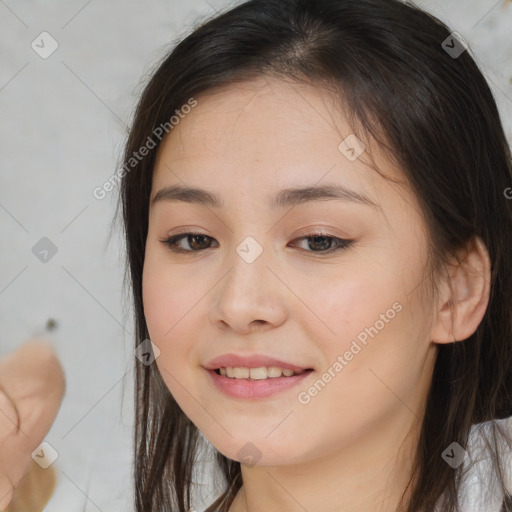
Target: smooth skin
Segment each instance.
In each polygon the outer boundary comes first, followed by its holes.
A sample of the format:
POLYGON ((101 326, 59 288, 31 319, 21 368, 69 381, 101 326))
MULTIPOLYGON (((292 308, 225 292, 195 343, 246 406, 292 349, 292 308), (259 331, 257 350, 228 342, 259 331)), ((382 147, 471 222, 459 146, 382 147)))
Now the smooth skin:
MULTIPOLYGON (((44 439, 58 413, 65 391, 65 373, 49 341, 41 339, 33 339, 23 345, 14 352, 0 359, 0 510, 5 510, 16 494, 18 487, 23 484, 24 478, 33 464, 31 454, 44 439)), ((40 490, 38 495, 43 496, 45 490, 40 490)), ((40 474, 39 479, 49 480, 40 474)), ((50 467, 44 471, 50 471, 50 467)))
POLYGON ((440 284, 438 297, 433 294, 425 272, 427 261, 427 233, 424 218, 402 172, 383 156, 376 144, 367 144, 366 151, 353 162, 338 150, 339 143, 352 132, 328 92, 318 87, 263 78, 200 96, 196 107, 174 128, 160 146, 153 177, 151 199, 164 186, 178 185, 208 189, 221 197, 225 205, 220 209, 184 202, 159 201, 151 205, 143 278, 144 310, 151 340, 162 351, 156 361, 163 379, 182 409, 209 441, 227 457, 242 462, 243 485, 229 512, 302 512, 306 510, 328 512, 394 512, 408 478, 439 344, 461 342, 475 331, 487 308, 491 266, 486 248, 478 238, 467 247, 461 267, 453 265, 440 284), (261 353, 314 370, 299 387, 262 399, 235 399, 225 396, 212 385, 203 365, 216 356, 232 352, 240 354, 261 353), (379 208, 348 201, 324 200, 271 209, 268 200, 283 188, 338 183, 369 196, 379 208), (374 324, 397 302, 403 307, 307 405, 297 401, 299 392, 308 390, 348 349, 357 335, 374 324), (331 236, 355 241, 351 247, 323 256, 319 244, 306 237, 319 229, 331 236), (263 248, 263 253, 250 265, 236 253, 236 247, 249 235, 263 248), (162 241, 181 232, 200 232, 206 239, 183 238, 175 245, 187 252, 175 253, 162 241), (239 451, 249 442, 257 448, 260 457, 252 466, 243 461, 239 451), (369 151, 383 173, 404 183, 393 185, 367 166, 369 151))

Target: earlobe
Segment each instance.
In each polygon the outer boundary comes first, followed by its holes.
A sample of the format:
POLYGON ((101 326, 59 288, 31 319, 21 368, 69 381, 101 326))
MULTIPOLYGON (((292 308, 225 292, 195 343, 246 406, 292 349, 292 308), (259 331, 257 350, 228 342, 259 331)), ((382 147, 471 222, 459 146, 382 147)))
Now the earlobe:
POLYGON ((473 334, 483 319, 489 301, 491 272, 491 265, 489 255, 484 243, 479 237, 474 237, 468 244, 465 250, 459 254, 460 263, 456 262, 451 265, 449 273, 443 285, 437 305, 437 316, 431 334, 431 340, 436 343, 448 343, 465 340, 473 334))

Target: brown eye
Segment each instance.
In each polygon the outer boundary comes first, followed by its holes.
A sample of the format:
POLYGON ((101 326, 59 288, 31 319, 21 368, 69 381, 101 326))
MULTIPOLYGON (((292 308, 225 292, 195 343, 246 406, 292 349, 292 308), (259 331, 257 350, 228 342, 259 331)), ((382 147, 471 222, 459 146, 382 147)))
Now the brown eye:
POLYGON ((184 233, 179 235, 174 236, 162 241, 166 245, 174 252, 198 252, 205 249, 209 248, 211 245, 211 241, 215 239, 200 233, 184 233), (189 249, 184 249, 183 246, 178 246, 177 243, 186 238, 187 245, 191 248, 189 249))
POLYGON ((317 236, 307 238, 311 240, 308 245, 313 251, 320 250, 327 250, 331 248, 333 244, 333 237, 317 236))
POLYGON ((305 250, 309 252, 324 254, 329 254, 341 249, 346 249, 352 245, 353 241, 351 240, 347 240, 321 233, 315 233, 296 239, 298 240, 306 240, 307 242, 305 250))
POLYGON ((209 237, 202 235, 190 235, 187 237, 189 241, 189 246, 195 250, 199 250, 201 249, 208 248, 209 247, 211 243, 211 239, 209 237))

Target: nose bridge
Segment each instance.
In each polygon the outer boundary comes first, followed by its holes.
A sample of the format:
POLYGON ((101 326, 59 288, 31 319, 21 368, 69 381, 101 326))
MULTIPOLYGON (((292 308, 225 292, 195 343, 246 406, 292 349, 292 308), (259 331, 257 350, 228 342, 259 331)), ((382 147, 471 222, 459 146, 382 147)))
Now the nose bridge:
POLYGON ((269 247, 264 248, 264 240, 262 240, 262 235, 248 235, 243 238, 234 248, 234 252, 229 259, 229 263, 231 270, 228 275, 230 288, 234 288, 235 291, 242 296, 249 294, 253 295, 262 291, 259 284, 269 284, 269 277, 270 273, 267 267, 269 263, 268 258, 269 247), (255 238, 258 236, 261 242, 255 238))
POLYGON ((220 320, 229 325, 234 329, 243 331, 248 329, 251 323, 264 323, 278 324, 284 319, 285 308, 281 300, 281 295, 275 286, 279 285, 267 266, 273 267, 269 259, 271 248, 264 248, 263 235, 248 235, 234 247, 233 253, 226 259, 229 270, 225 276, 223 284, 218 289, 213 313, 216 320, 220 320), (260 237, 261 242, 255 238, 260 237))

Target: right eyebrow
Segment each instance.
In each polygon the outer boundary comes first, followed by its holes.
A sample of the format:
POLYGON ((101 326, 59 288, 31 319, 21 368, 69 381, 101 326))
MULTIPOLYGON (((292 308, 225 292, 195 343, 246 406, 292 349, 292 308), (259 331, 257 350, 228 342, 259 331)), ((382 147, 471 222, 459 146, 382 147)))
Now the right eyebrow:
POLYGON ((186 187, 179 185, 170 186, 164 187, 158 191, 151 201, 151 205, 160 202, 184 202, 202 205, 214 208, 220 208, 224 207, 224 203, 218 195, 212 192, 198 188, 186 187))

